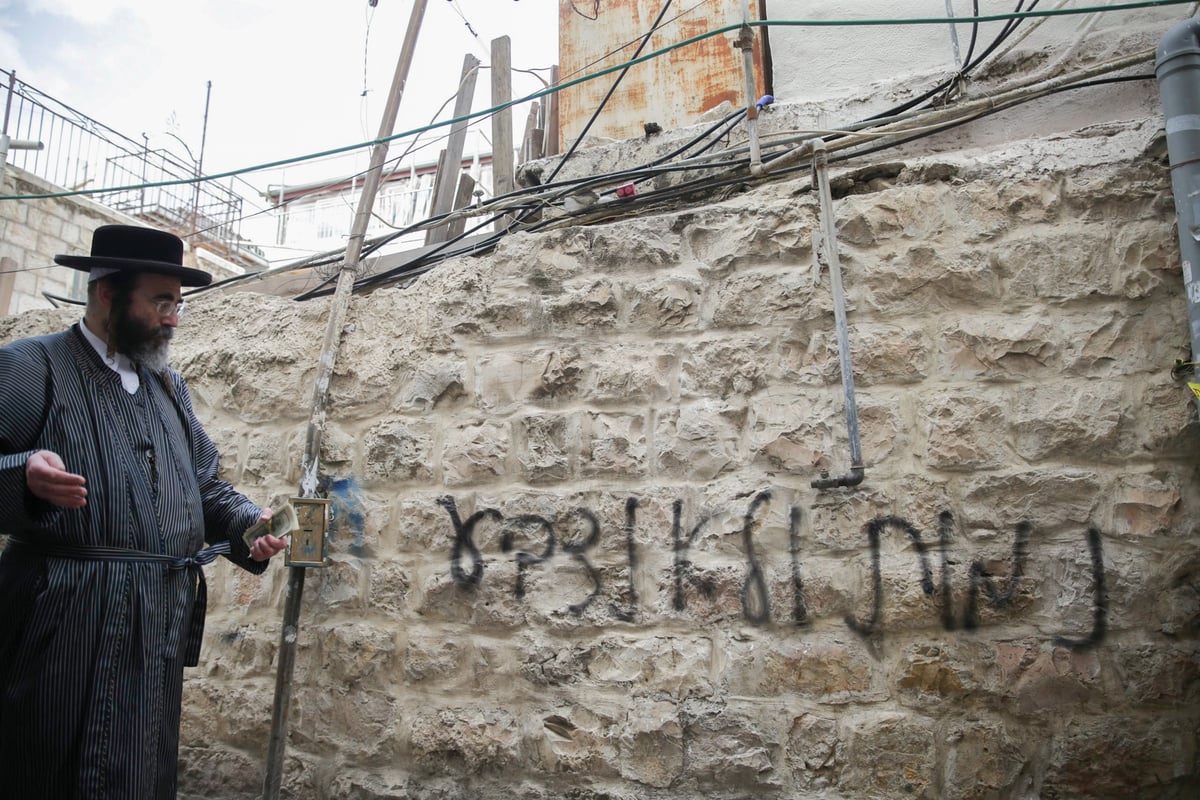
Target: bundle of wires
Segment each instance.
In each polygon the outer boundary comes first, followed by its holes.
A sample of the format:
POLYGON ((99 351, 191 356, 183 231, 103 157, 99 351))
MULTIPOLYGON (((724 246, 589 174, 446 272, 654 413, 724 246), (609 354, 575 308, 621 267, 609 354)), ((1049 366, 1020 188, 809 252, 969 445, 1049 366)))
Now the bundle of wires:
MULTIPOLYGON (((830 162, 841 162, 866 156, 932 136, 1013 107, 1060 92, 1119 82, 1153 80, 1153 74, 1096 77, 1135 64, 1138 58, 1121 60, 1085 71, 1075 78, 1067 77, 1012 92, 988 102, 954 104, 970 75, 1015 33, 1025 17, 1009 18, 992 41, 978 53, 979 3, 975 0, 970 42, 961 69, 903 103, 836 130, 775 137, 763 153, 764 165, 778 158, 780 165, 763 174, 752 174, 742 146, 714 151, 743 119, 746 109, 734 111, 667 153, 637 167, 599 175, 559 181, 554 180, 575 151, 574 145, 557 163, 546 182, 491 198, 473 207, 438 215, 364 243, 363 256, 373 254, 405 234, 446 224, 453 219, 480 216, 484 219, 400 266, 360 278, 352 289, 358 293, 413 280, 443 261, 460 255, 488 253, 510 232, 539 230, 567 224, 590 224, 685 204, 703 202, 729 187, 747 187, 812 169, 806 160, 783 167, 784 155, 803 151, 803 144, 819 137, 830 144, 830 162), (592 191, 602 200, 629 183, 641 186, 673 173, 693 176, 662 188, 649 188, 617 202, 598 202, 574 212, 563 210, 562 201, 572 195, 592 191), (476 233, 494 228, 501 219, 503 228, 480 237, 476 233), (540 212, 555 210, 552 216, 540 212)), ((343 254, 333 251, 293 266, 294 270, 338 264, 343 254)), ((335 275, 293 298, 300 301, 332 294, 335 275)), ((672 4, 667 0, 651 30, 641 39, 639 54, 672 4)), ((629 67, 620 74, 584 130, 596 119, 629 67)), ((1018 0, 1013 14, 1035 10, 1040 0, 1018 0)))

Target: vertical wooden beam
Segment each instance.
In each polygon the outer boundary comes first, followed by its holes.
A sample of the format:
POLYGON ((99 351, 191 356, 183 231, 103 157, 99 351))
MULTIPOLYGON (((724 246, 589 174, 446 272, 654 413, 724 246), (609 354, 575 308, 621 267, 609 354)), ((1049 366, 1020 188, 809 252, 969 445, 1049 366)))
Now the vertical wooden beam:
MULTIPOLYGON (((505 108, 492 116, 492 196, 503 195, 515 190, 514 171, 513 129, 511 108, 505 108)), ((491 42, 492 107, 508 104, 512 98, 511 43, 509 36, 501 36, 491 42)), ((496 220, 495 229, 500 232, 506 228, 507 223, 504 218, 496 220)))
MULTIPOLYGON (((556 155, 560 152, 559 95, 556 91, 547 97, 548 109, 546 127, 546 135, 543 148, 546 156, 556 155)), ((560 72, 558 64, 552 66, 550 83, 552 87, 557 86, 560 79, 560 72)))
MULTIPOLYGON (((454 209, 465 208, 472 204, 474 191, 476 183, 473 177, 466 173, 462 173, 460 179, 454 201, 454 209)), ((461 235, 465 229, 466 217, 461 217, 450 222, 447 227, 447 238, 452 239, 461 235)))
MULTIPOLYGON (((457 176, 461 171, 463 152, 468 122, 464 120, 452 124, 448 141, 445 162, 446 180, 442 180, 440 175, 430 214, 434 216, 451 211, 454 193, 458 183, 457 176)), ((469 52, 464 58, 461 78, 453 115, 457 119, 467 116, 470 112, 473 99, 480 61, 469 52)), ((426 244, 441 242, 447 240, 447 229, 444 225, 432 229, 427 233, 426 244)))
POLYGON ((538 127, 539 111, 539 105, 535 100, 531 105, 526 122, 521 151, 521 163, 542 158, 542 151, 541 132, 538 127))

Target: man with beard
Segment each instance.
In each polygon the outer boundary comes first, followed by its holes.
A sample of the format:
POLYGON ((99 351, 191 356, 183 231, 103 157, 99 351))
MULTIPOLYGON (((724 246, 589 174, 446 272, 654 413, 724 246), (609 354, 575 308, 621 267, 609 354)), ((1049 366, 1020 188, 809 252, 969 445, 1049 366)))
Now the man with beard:
POLYGON ((208 285, 210 274, 182 266, 183 241, 169 233, 133 226, 103 226, 94 233, 91 256, 56 256, 55 262, 91 273, 84 320, 61 333, 14 342, 0 349, 0 532, 9 537, 0 568, 0 795, 26 800, 175 798, 183 667, 197 664, 206 600, 202 567, 220 554, 255 574, 287 543, 267 535, 247 547, 241 533, 270 514, 218 478, 217 450, 195 417, 183 377, 167 366, 168 345, 184 307, 180 287, 208 285))

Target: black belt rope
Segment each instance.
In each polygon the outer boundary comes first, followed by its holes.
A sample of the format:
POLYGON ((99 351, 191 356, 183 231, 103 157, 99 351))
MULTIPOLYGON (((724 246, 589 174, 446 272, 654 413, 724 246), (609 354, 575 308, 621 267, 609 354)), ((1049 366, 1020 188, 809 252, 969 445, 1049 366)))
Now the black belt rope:
MULTIPOLYGON (((145 563, 161 563, 170 571, 190 570, 198 578, 189 634, 184 653, 184 666, 197 666, 202 641, 207 602, 207 585, 202 567, 212 563, 219 555, 227 555, 230 551, 230 542, 224 541, 204 548, 191 556, 174 556, 117 547, 33 542, 16 537, 10 537, 8 546, 45 557, 97 561, 145 563)), ((173 630, 168 637, 174 641, 173 630)))

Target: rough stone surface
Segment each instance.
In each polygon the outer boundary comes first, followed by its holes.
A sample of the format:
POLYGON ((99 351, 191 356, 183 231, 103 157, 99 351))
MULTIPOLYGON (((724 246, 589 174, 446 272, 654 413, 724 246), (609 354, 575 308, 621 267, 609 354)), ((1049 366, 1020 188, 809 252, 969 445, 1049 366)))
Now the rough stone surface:
MULTIPOLYGON (((908 160, 836 200, 866 479, 858 487, 815 490, 811 480, 848 471, 848 443, 828 271, 813 269, 818 209, 806 179, 783 179, 709 204, 584 228, 511 235, 490 255, 445 262, 411 285, 354 297, 332 385, 320 483, 336 509, 329 566, 307 575, 283 791, 287 798, 671 800, 763 798, 1181 798, 1195 796, 1200 711, 1200 491, 1195 464, 1200 438, 1192 392, 1170 375, 1174 359, 1187 359, 1187 321, 1166 164, 1147 154, 1161 120, 1148 117, 1086 135, 1007 142, 994 148, 908 160)), ((241 294, 196 296, 175 350, 231 480, 263 503, 295 493, 327 303, 241 294)), ((202 663, 186 680, 181 777, 184 797, 257 798, 266 748, 287 573, 281 564, 254 578, 220 563, 209 568, 210 608, 202 663)), ((0 319, 0 340, 56 329, 76 318, 64 309, 0 319)))

